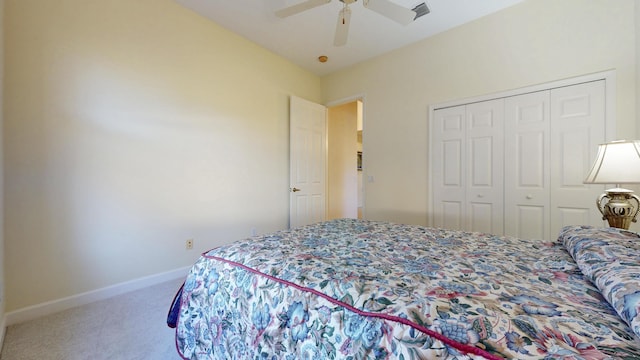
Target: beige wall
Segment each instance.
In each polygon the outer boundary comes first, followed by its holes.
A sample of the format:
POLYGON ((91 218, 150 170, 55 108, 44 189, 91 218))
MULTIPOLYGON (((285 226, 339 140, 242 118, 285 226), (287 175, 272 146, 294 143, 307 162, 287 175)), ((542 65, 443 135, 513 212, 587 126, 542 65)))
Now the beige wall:
POLYGON ((5 176, 7 312, 191 264, 203 250, 250 235, 253 227, 260 233, 288 227, 288 94, 321 102, 320 78, 168 0, 6 0, 5 176), (185 239, 195 238, 195 250, 185 251, 185 239))
POLYGON ((437 103, 498 92, 612 69, 616 69, 616 91, 617 133, 620 138, 636 132, 636 53, 634 0, 528 0, 519 4, 418 43, 323 78, 324 99, 328 102, 359 94, 365 94, 365 117, 366 131, 364 145, 365 176, 373 176, 375 180, 365 188, 366 212, 368 218, 427 224, 428 190, 428 107, 437 103))

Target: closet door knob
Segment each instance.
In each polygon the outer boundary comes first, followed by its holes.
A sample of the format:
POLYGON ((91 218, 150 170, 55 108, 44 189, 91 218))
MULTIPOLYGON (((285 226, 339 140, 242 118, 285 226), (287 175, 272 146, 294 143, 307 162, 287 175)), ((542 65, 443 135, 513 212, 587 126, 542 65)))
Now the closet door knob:
POLYGON ((526 194, 526 199, 533 199, 533 195, 529 194, 527 196, 526 194))

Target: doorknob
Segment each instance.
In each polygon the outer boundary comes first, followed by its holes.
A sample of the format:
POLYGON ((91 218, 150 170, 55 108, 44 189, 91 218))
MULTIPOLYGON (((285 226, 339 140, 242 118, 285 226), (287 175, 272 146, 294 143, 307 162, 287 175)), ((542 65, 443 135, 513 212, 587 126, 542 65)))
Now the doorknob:
POLYGON ((290 190, 293 192, 297 192, 302 190, 294 187, 290 190))

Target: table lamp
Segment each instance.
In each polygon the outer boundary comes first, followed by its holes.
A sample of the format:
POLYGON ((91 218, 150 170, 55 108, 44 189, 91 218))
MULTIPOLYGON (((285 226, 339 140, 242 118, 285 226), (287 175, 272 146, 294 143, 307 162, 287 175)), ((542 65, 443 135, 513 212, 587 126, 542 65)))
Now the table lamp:
POLYGON ((597 156, 593 165, 584 182, 586 184, 616 184, 615 188, 608 189, 598 197, 596 203, 599 210, 608 222, 610 227, 629 229, 631 222, 637 222, 636 218, 640 209, 640 198, 634 194, 632 190, 621 188, 619 184, 631 184, 640 183, 640 140, 627 141, 620 140, 599 145, 597 156), (602 202, 606 198, 608 202, 602 202))

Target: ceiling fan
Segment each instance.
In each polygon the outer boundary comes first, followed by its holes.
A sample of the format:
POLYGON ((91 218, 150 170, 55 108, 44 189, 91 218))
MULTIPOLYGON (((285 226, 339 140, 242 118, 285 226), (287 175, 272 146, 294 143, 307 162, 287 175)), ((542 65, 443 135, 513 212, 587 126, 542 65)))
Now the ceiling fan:
MULTIPOLYGON (((388 0, 363 0, 363 6, 380 14, 394 21, 403 25, 407 25, 418 18, 431 12, 424 2, 416 6, 412 9, 405 8, 388 0)), ((339 11, 334 40, 334 46, 341 46, 345 45, 347 41, 350 22, 351 11, 349 5, 359 0, 338 0, 344 4, 343 8, 339 11)), ((333 0, 306 0, 304 2, 276 11, 275 15, 281 18, 288 17, 316 7, 330 3, 333 0)))

